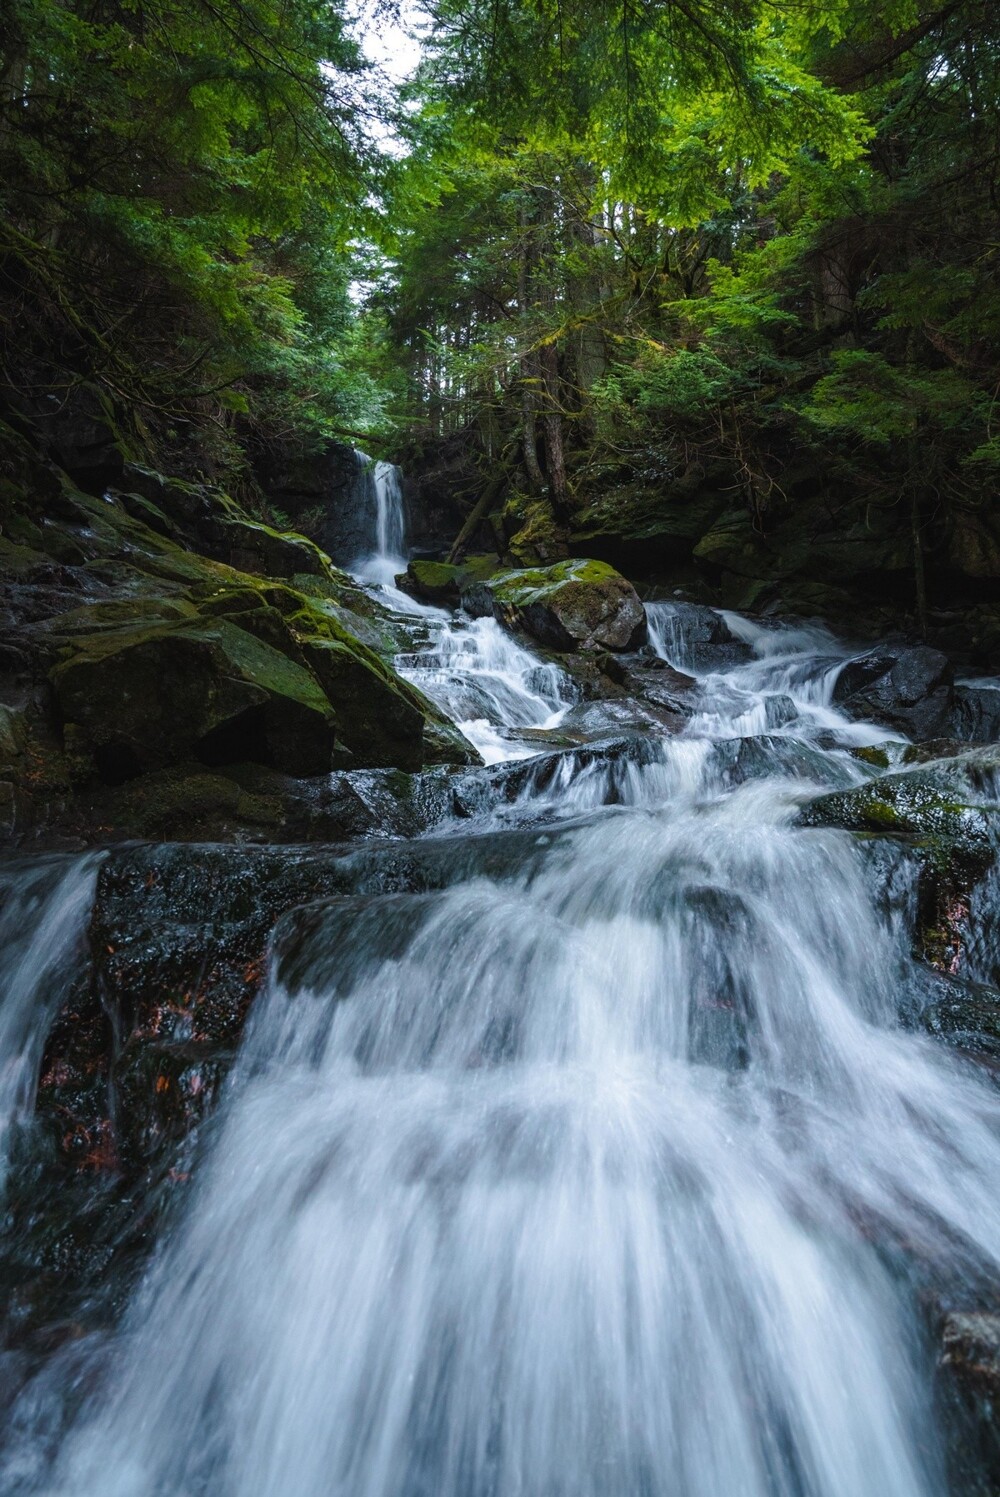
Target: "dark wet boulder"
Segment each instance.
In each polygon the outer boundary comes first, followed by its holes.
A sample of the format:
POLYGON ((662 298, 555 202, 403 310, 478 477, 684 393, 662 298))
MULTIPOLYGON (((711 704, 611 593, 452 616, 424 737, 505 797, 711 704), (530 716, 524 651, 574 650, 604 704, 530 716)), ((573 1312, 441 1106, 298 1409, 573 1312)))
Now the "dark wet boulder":
POLYGON ((738 639, 720 612, 706 605, 672 601, 647 603, 650 639, 679 669, 700 672, 723 671, 748 662, 754 656, 750 645, 738 639))
POLYGON ((949 973, 958 970, 968 935, 972 892, 995 864, 1000 843, 1000 806, 997 793, 997 777, 1000 772, 1000 749, 987 748, 933 761, 902 772, 876 778, 861 786, 814 798, 799 814, 803 826, 841 828, 867 838, 887 838, 903 847, 919 867, 917 938, 919 951, 932 966, 949 973))
POLYGON ((712 744, 710 754, 713 768, 724 777, 726 784, 733 786, 779 774, 786 777, 809 782, 816 785, 850 783, 849 770, 814 745, 791 736, 762 734, 742 738, 722 739, 712 744))
POLYGON ((486 580, 469 585, 462 590, 462 606, 475 617, 492 616, 508 626, 518 626, 552 649, 568 652, 599 649, 620 651, 638 648, 646 638, 646 615, 633 585, 606 563, 575 559, 544 568, 501 572, 486 580))
POLYGON ((979 685, 973 681, 956 684, 952 708, 948 720, 948 731, 958 740, 968 743, 1000 743, 1000 686, 979 685))
POLYGON ((940 1324, 937 1390, 949 1437, 949 1491, 973 1497, 992 1497, 1000 1488, 1000 1435, 996 1414, 1000 1403, 1000 1314, 993 1308, 966 1308, 945 1313, 940 1324))
POLYGON ((1000 1061, 1000 991, 990 985, 961 978, 953 974, 933 972, 933 986, 930 999, 919 1011, 919 1024, 926 1032, 971 1055, 988 1058, 993 1063, 1000 1061))
POLYGON ((147 1168, 180 1144, 209 1108, 236 1052, 249 1009, 264 979, 266 939, 278 917, 294 905, 351 888, 342 853, 297 849, 167 846, 126 848, 109 856, 99 874, 90 932, 93 968, 89 989, 72 994, 65 1014, 58 1017, 47 1044, 38 1099, 39 1112, 58 1124, 67 1164, 95 1168, 86 1155, 101 1143, 103 1164, 133 1173, 147 1168))
POLYGON ((335 739, 335 714, 319 682, 311 671, 225 618, 157 625, 128 632, 115 631, 83 637, 50 675, 62 722, 85 731, 103 778, 115 782, 192 757, 210 765, 254 759, 295 775, 323 774, 332 767, 335 739))
POLYGON ((847 662, 840 672, 834 687, 833 700, 852 718, 876 722, 919 740, 945 736, 954 698, 954 678, 951 663, 943 653, 924 645, 888 650, 876 649, 847 662))

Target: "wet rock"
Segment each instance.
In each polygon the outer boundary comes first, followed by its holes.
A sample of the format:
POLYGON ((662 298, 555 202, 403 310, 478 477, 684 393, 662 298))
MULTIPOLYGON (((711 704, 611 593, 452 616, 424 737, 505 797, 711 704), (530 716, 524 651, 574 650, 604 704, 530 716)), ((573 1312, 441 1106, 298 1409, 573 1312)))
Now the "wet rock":
POLYGON ((496 555, 468 556, 461 564, 455 565, 439 561, 417 559, 410 561, 404 574, 397 578, 397 584, 410 595, 434 605, 458 607, 462 588, 472 586, 475 582, 488 579, 500 568, 496 555))
POLYGON ((462 605, 474 616, 491 616, 508 625, 518 625, 544 644, 559 651, 602 649, 619 650, 636 649, 646 637, 646 616, 638 595, 630 583, 606 563, 574 559, 545 568, 503 572, 462 589, 462 605))
POLYGON ((688 722, 688 715, 666 706, 632 697, 620 697, 612 700, 584 702, 571 708, 554 731, 563 736, 576 737, 578 742, 596 741, 621 732, 642 732, 660 735, 679 733, 688 722))
POLYGON ((478 754, 461 734, 427 698, 366 647, 332 627, 328 637, 301 638, 303 655, 335 709, 339 736, 358 765, 417 769, 426 763, 470 764, 478 762, 478 754))
MULTIPOLYGON (((281 914, 294 905, 350 888, 350 879, 342 870, 343 854, 272 848, 182 847, 169 845, 125 849, 108 857, 99 876, 91 928, 94 976, 89 1005, 78 1005, 77 1026, 102 1013, 110 1020, 110 1051, 100 1058, 110 1080, 104 1103, 115 1101, 105 1120, 87 1119, 86 1132, 93 1137, 103 1121, 111 1127, 115 1156, 129 1174, 146 1168, 185 1138, 208 1110, 235 1054, 251 1004, 264 978, 267 936, 281 914)), ((58 1078, 72 1068, 66 1049, 73 1032, 57 1024, 49 1043, 44 1070, 53 1080, 39 1098, 43 1109, 59 1102, 58 1078)))
POLYGON ((979 1057, 986 1057, 995 1062, 1000 1059, 1000 991, 986 984, 965 980, 953 975, 934 972, 934 997, 919 1013, 919 1024, 923 1029, 952 1046, 979 1057))
POLYGON ((52 669, 51 680, 62 721, 86 731, 103 777, 112 782, 127 780, 142 772, 192 758, 214 765, 255 759, 294 775, 322 774, 331 768, 335 741, 335 715, 321 686, 312 672, 224 618, 162 625, 126 633, 106 633, 82 637, 68 658, 52 669))
POLYGON ((979 686, 972 682, 956 684, 954 691, 954 699, 947 725, 949 732, 964 743, 995 743, 1000 741, 1000 686, 979 686))
POLYGON ((720 612, 705 605, 672 601, 647 603, 651 642, 681 669, 703 673, 726 670, 745 663, 754 658, 751 646, 734 635, 720 612))
POLYGON ((834 687, 833 699, 850 717, 877 722, 920 740, 943 736, 946 730, 954 696, 953 670, 947 656, 924 645, 893 650, 875 649, 848 662, 841 671, 834 687))
POLYGON ((768 777, 776 773, 813 784, 850 783, 849 773, 815 746, 796 738, 764 734, 736 739, 726 739, 713 744, 711 750, 712 763, 730 786, 768 777))
POLYGON ((938 1382, 950 1436, 951 1490, 973 1497, 992 1497, 1000 1487, 1000 1440, 998 1420, 1000 1409, 1000 1313, 986 1309, 954 1311, 945 1315, 941 1325, 938 1382))
POLYGON ((953 1313, 946 1316, 941 1335, 941 1365, 952 1369, 969 1388, 993 1402, 1000 1401, 1000 1314, 980 1311, 953 1313))
POLYGON ((802 809, 799 819, 802 826, 837 827, 870 837, 886 837, 898 841, 916 860, 920 869, 917 920, 918 945, 925 960, 941 971, 956 972, 968 934, 972 892, 996 862, 1000 839, 1000 807, 997 803, 996 777, 1000 768, 1000 749, 979 749, 869 781, 866 785, 821 796, 802 809))

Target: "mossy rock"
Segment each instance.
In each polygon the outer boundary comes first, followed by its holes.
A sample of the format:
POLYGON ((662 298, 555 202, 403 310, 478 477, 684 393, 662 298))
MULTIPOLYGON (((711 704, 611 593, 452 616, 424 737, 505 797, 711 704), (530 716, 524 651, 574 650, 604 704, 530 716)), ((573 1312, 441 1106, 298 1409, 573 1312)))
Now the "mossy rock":
POLYGON ((83 727, 93 746, 102 777, 114 782, 191 757, 213 764, 257 759, 293 775, 321 774, 331 769, 334 747, 334 714, 320 684, 306 668, 224 618, 158 626, 125 634, 113 632, 78 639, 75 650, 50 673, 62 721, 83 727))
POLYGON ((234 827, 255 827, 270 833, 281 824, 282 802, 277 795, 255 793, 225 775, 210 772, 199 765, 188 765, 140 776, 121 790, 114 812, 134 835, 151 838, 218 838, 234 827))
POLYGON ((566 557, 568 553, 569 531, 557 521, 550 502, 545 498, 530 500, 517 495, 504 509, 502 521, 507 537, 507 552, 510 560, 518 567, 545 566, 566 557))
POLYGON ((107 631, 133 633, 140 628, 197 616, 198 610, 192 601, 180 596, 166 597, 147 596, 113 600, 85 605, 60 615, 47 622, 44 630, 56 639, 69 641, 107 631))
POLYGON ((459 604, 462 588, 487 579, 498 571, 499 563, 495 555, 469 556, 460 564, 415 559, 409 563, 405 572, 397 580, 402 589, 414 596, 435 605, 455 606, 459 604))
POLYGON ((873 779, 862 786, 821 796, 805 808, 799 818, 805 826, 835 826, 848 830, 895 836, 911 842, 931 855, 936 845, 950 858, 965 854, 973 864, 987 866, 992 859, 991 832, 1000 812, 1000 807, 974 804, 964 761, 967 756, 962 756, 949 763, 941 760, 935 765, 873 779))
POLYGON ((331 565, 330 560, 314 542, 294 532, 284 532, 244 517, 227 516, 213 521, 207 529, 209 544, 220 552, 220 558, 238 570, 257 573, 267 576, 292 578, 297 575, 325 576, 331 565))
POLYGON ((4 536, 0 536, 0 574, 8 577, 25 579, 40 568, 51 567, 51 559, 45 552, 30 546, 18 543, 4 536))
POLYGON ((993 867, 1000 844, 1000 808, 992 797, 993 782, 1000 769, 1000 747, 975 751, 869 781, 863 786, 820 796, 804 808, 798 819, 803 826, 841 828, 869 838, 887 837, 908 848, 920 866, 917 919, 917 946, 920 954, 936 970, 955 971, 967 935, 972 890, 993 867))
POLYGON ((300 642, 305 661, 322 684, 336 714, 339 741, 344 744, 358 766, 418 769, 426 763, 450 763, 467 764, 479 762, 475 750, 422 694, 406 682, 375 653, 342 631, 336 636, 332 630, 327 636, 303 637, 300 642))
POLYGON ((28 731, 26 715, 22 710, 6 706, 0 704, 0 766, 10 766, 16 764, 23 756, 28 740, 28 731))
POLYGON ((501 572, 489 579, 462 589, 462 605, 475 616, 493 616, 507 625, 518 625, 550 648, 568 652, 594 649, 619 650, 636 649, 646 638, 645 610, 632 584, 607 563, 577 558, 545 568, 501 572))

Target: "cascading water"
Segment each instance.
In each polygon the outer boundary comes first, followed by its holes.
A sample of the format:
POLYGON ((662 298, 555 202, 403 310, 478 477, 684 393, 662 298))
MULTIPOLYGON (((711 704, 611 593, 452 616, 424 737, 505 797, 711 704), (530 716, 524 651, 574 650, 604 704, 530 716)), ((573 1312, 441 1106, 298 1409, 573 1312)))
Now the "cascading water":
POLYGON ((351 569, 365 581, 393 589, 395 576, 405 568, 405 511, 400 468, 389 463, 368 459, 365 454, 357 453, 359 472, 357 483, 358 493, 354 501, 370 519, 371 550, 354 561, 351 569))
POLYGON ((460 728, 478 750, 486 763, 528 757, 538 752, 539 742, 531 743, 519 735, 525 729, 547 731, 556 728, 574 699, 573 685, 558 665, 543 662, 509 636, 493 619, 451 621, 437 610, 429 610, 433 643, 419 653, 402 657, 396 662, 403 675, 428 695, 460 728))
MULTIPOLYGON (((268 988, 256 1008, 190 1211, 153 1266, 116 1339, 93 1353, 89 1396, 54 1455, 0 1466, 0 1492, 80 1497, 940 1497, 947 1487, 916 1285, 954 1285, 999 1267, 998 1095, 978 1071, 897 1022, 916 973, 903 924, 879 909, 861 851, 847 835, 792 825, 808 786, 786 774, 787 752, 803 750, 819 784, 859 780, 866 771, 844 752, 862 733, 831 706, 829 679, 846 655, 826 636, 730 622, 746 657, 726 671, 699 675, 700 710, 684 734, 660 742, 618 782, 614 807, 581 797, 575 821, 515 833, 473 821, 434 888, 327 900, 286 915, 274 937, 268 988), (758 748, 765 772, 734 789, 724 750, 782 696, 791 704, 758 748), (505 837, 518 838, 516 858, 497 858, 505 837)), ((493 731, 564 710, 566 683, 507 655, 486 672, 494 631, 424 610, 429 650, 409 663, 411 677, 493 731)), ((549 784, 549 796, 572 799, 573 784, 549 784)))
POLYGON ((0 872, 0 1187, 4 1176, 8 1134, 13 1125, 30 1112, 47 1023, 68 981, 79 968, 84 929, 91 910, 98 858, 92 855, 74 859, 48 859, 35 864, 15 865, 0 872))

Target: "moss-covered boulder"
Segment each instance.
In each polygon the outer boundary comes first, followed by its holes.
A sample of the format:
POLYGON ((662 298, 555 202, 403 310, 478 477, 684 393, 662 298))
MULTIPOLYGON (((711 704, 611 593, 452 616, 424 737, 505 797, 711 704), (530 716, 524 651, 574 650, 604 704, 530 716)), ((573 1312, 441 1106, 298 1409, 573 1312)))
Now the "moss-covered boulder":
POLYGON ((462 589, 462 605, 475 616, 491 616, 510 626, 519 626, 548 647, 565 652, 597 649, 619 651, 638 648, 645 640, 647 631, 645 610, 632 584, 605 562, 577 559, 542 568, 501 572, 487 580, 462 589))
POLYGON ((477 555, 468 557, 460 564, 418 559, 410 561, 404 574, 397 578, 398 586, 412 596, 432 604, 442 606, 458 606, 462 589, 489 578, 499 570, 499 563, 495 555, 477 555))
POLYGON ((254 759, 294 775, 321 774, 332 768, 335 741, 335 714, 318 680, 308 669, 225 618, 156 625, 131 632, 112 631, 83 637, 50 676, 62 721, 85 730, 102 776, 115 782, 192 757, 213 765, 254 759))
POLYGON ((331 634, 326 637, 313 636, 300 641, 304 656, 335 708, 340 737, 359 765, 416 769, 429 762, 443 762, 470 763, 478 761, 474 750, 419 692, 403 680, 373 652, 348 636, 331 634), (438 729, 429 733, 425 744, 425 732, 429 728, 438 729))

